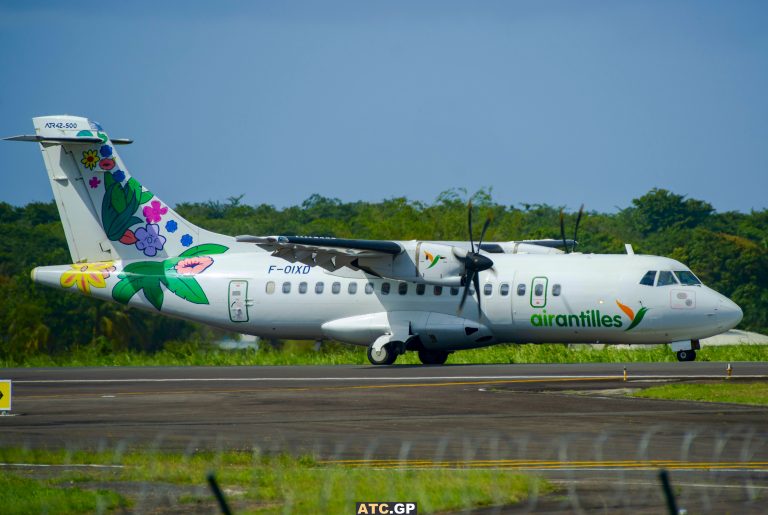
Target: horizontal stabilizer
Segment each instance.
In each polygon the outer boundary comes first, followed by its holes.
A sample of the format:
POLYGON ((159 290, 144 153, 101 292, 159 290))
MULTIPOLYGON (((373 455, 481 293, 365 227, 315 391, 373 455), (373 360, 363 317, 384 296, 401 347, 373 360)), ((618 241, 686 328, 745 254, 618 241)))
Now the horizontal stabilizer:
MULTIPOLYGON (((16 141, 33 142, 55 144, 75 144, 90 145, 103 143, 103 139, 96 137, 73 137, 29 135, 19 135, 2 139, 9 141, 16 141)), ((112 144, 119 145, 131 144, 134 140, 122 138, 124 139, 111 139, 112 144)))

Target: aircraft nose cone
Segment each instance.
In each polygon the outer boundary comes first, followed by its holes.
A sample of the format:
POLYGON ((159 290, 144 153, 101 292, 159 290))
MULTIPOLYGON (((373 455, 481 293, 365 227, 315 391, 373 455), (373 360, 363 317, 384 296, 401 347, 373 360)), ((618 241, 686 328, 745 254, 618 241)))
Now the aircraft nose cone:
POLYGON ((735 303, 729 299, 723 297, 718 304, 717 316, 720 322, 728 328, 726 329, 731 329, 739 324, 743 317, 743 313, 740 307, 735 303))

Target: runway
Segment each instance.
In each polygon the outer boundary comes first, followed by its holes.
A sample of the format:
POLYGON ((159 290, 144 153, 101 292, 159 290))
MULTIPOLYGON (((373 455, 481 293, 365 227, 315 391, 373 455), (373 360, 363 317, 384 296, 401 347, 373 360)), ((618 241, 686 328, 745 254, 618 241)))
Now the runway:
MULTIPOLYGON (((587 499, 606 499, 605 485, 654 483, 654 473, 663 466, 693 490, 733 487, 743 499, 743 485, 753 484, 752 492, 768 493, 768 407, 653 400, 628 397, 627 391, 667 382, 688 381, 720 381, 726 377, 726 363, 679 363, 627 364, 627 381, 623 364, 415 366, 195 367, 8 369, 1 373, 14 381, 13 416, 0 418, 0 445, 77 449, 107 449, 145 447, 178 451, 258 448, 263 452, 313 453, 327 464, 408 468, 441 467, 478 468, 510 468, 544 474, 554 480, 592 492, 587 499)), ((733 381, 768 380, 768 363, 733 363, 733 381)))

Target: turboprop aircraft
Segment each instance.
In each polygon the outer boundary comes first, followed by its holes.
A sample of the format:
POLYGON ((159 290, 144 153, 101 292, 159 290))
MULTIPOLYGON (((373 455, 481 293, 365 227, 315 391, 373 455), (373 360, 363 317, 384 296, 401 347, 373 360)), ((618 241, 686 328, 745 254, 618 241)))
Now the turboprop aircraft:
POLYGON ((233 237, 210 232, 189 222, 131 176, 115 148, 131 140, 110 138, 100 125, 81 116, 34 117, 35 135, 6 138, 39 143, 64 229, 73 264, 34 268, 31 278, 37 283, 154 312, 197 321, 232 331, 270 338, 332 339, 368 347, 368 358, 373 365, 391 364, 404 352, 416 350, 423 364, 444 364, 450 352, 502 343, 540 343, 671 344, 680 361, 694 360, 700 339, 725 331, 738 325, 743 313, 733 301, 705 286, 683 263, 663 257, 634 254, 627 245, 627 254, 605 255, 568 252, 577 239, 562 241, 565 253, 554 239, 482 243, 489 223, 487 219, 477 245, 472 238, 472 208, 469 212, 469 241, 382 241, 279 235, 233 237))

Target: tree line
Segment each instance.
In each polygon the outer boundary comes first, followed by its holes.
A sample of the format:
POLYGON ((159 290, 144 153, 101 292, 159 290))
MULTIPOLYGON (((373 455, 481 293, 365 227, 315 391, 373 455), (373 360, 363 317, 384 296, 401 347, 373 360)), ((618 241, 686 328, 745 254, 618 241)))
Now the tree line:
MULTIPOLYGON (((157 351, 173 340, 208 340, 220 334, 201 325, 132 310, 123 306, 34 285, 28 272, 36 266, 70 263, 70 258, 55 202, 20 205, 0 204, 0 357, 18 357, 44 353, 65 353, 77 346, 100 346, 105 353, 116 350, 157 351)), ((688 264, 704 283, 736 301, 745 312, 741 328, 768 332, 768 210, 748 212, 716 212, 709 203, 661 189, 653 189, 616 213, 587 212, 578 231, 578 252, 624 253, 624 243, 632 243, 637 253, 664 255, 688 264)), ((433 203, 415 202, 402 197, 375 202, 346 202, 313 194, 301 204, 280 209, 268 204, 251 206, 241 203, 242 197, 231 197, 225 202, 182 203, 175 207, 180 215, 207 229, 230 235, 245 234, 265 235, 288 234, 375 239, 467 240, 466 203, 470 199, 476 208, 476 219, 492 218, 486 242, 560 237, 559 208, 544 204, 503 205, 494 201, 490 190, 481 190, 470 195, 460 188, 441 193, 433 203)), ((572 232, 577 214, 566 213, 566 229, 572 232)))

